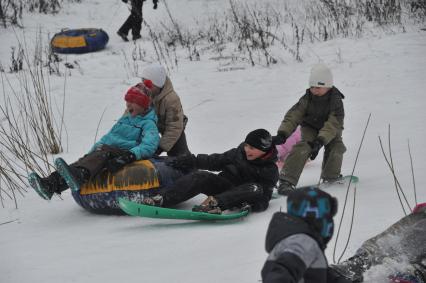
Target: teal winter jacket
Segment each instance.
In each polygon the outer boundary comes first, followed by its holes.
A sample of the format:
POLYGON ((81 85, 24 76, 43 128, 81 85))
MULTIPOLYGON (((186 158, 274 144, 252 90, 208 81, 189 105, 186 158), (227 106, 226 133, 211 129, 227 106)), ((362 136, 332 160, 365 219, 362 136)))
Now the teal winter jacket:
POLYGON ((95 143, 90 152, 94 151, 97 148, 102 145, 107 145, 114 146, 121 149, 128 150, 135 154, 137 160, 150 158, 154 154, 158 147, 160 138, 157 126, 157 117, 154 110, 152 109, 143 116, 139 115, 132 118, 130 114, 126 114, 120 118, 107 134, 102 137, 99 141, 95 143))

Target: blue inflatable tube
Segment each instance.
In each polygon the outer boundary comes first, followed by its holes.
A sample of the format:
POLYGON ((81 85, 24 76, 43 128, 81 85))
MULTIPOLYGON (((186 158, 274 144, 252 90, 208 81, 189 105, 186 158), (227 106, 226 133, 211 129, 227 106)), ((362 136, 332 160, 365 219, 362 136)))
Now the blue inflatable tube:
POLYGON ((120 215, 125 213, 119 207, 118 202, 118 198, 123 197, 136 202, 141 202, 145 196, 155 194, 160 188, 164 188, 171 184, 184 175, 184 173, 165 164, 164 159, 151 159, 134 162, 114 174, 101 174, 89 183, 84 185, 79 192, 72 192, 73 198, 81 207, 90 212, 98 214, 107 214, 120 215))
POLYGON ((85 29, 77 29, 65 30, 55 34, 51 41, 51 47, 53 52, 61 53, 66 54, 78 54, 92 52, 104 49, 109 40, 108 34, 101 29, 87 28, 85 29))

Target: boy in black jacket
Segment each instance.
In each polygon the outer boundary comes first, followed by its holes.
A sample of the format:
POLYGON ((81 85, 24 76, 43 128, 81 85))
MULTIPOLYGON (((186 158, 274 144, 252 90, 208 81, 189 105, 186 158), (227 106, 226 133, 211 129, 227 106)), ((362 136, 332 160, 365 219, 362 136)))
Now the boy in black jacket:
POLYGON ((234 148, 221 154, 203 154, 182 156, 169 160, 168 165, 191 173, 180 178, 173 184, 162 189, 158 195, 144 199, 145 204, 169 207, 189 199, 201 193, 205 194, 209 197, 200 205, 193 207, 194 211, 213 213, 220 213, 224 210, 239 206, 256 211, 263 211, 268 207, 274 187, 278 180, 278 169, 275 164, 277 153, 269 132, 263 129, 258 129, 247 134, 245 142, 234 148), (211 172, 198 170, 190 172, 195 169, 201 169, 220 172, 216 174, 211 172))
POLYGON ((266 250, 269 254, 261 273, 262 275, 263 283, 277 283, 281 282, 292 283, 300 282, 309 283, 313 282, 318 283, 349 283, 350 281, 340 277, 333 270, 329 268, 324 252, 326 245, 333 235, 334 224, 333 219, 337 211, 337 199, 315 187, 304 187, 290 193, 287 200, 287 213, 279 212, 275 213, 269 225, 266 237, 266 250))

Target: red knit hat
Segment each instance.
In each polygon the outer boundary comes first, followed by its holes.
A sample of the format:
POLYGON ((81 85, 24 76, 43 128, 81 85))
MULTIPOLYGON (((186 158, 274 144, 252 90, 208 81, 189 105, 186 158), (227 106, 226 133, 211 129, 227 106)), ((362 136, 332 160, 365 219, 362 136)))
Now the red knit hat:
POLYGON ((145 109, 149 109, 151 101, 150 97, 139 88, 134 86, 130 88, 129 89, 125 96, 125 101, 137 104, 145 109))
POLYGON ((422 211, 425 211, 426 213, 426 202, 424 203, 417 204, 413 210, 413 213, 418 213, 422 211))

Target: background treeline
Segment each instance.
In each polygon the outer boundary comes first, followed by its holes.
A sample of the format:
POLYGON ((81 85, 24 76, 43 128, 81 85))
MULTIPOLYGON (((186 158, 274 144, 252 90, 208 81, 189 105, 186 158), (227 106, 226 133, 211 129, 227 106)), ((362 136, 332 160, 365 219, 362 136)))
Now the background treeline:
POLYGON ((167 2, 163 1, 168 17, 151 23, 145 22, 151 42, 154 44, 157 60, 165 64, 177 64, 177 59, 182 57, 179 52, 186 50, 185 56, 191 60, 199 60, 204 53, 211 57, 212 50, 217 59, 227 58, 235 61, 244 61, 254 65, 258 64, 267 65, 283 60, 283 49, 296 60, 302 61, 301 46, 307 42, 324 41, 339 37, 359 37, 371 33, 394 32, 403 32, 410 27, 424 24, 426 13, 426 0, 295 0, 279 1, 275 0, 263 1, 245 1, 229 0, 227 5, 223 5, 223 9, 217 13, 201 20, 195 20, 193 24, 181 23, 169 8, 167 2))
POLYGON ((69 2, 81 2, 81 0, 0 0, 0 21, 3 27, 5 28, 10 25, 18 26, 22 27, 22 21, 24 12, 27 11, 33 13, 33 12, 49 14, 47 13, 56 13, 60 10, 61 6, 64 1, 69 2))

